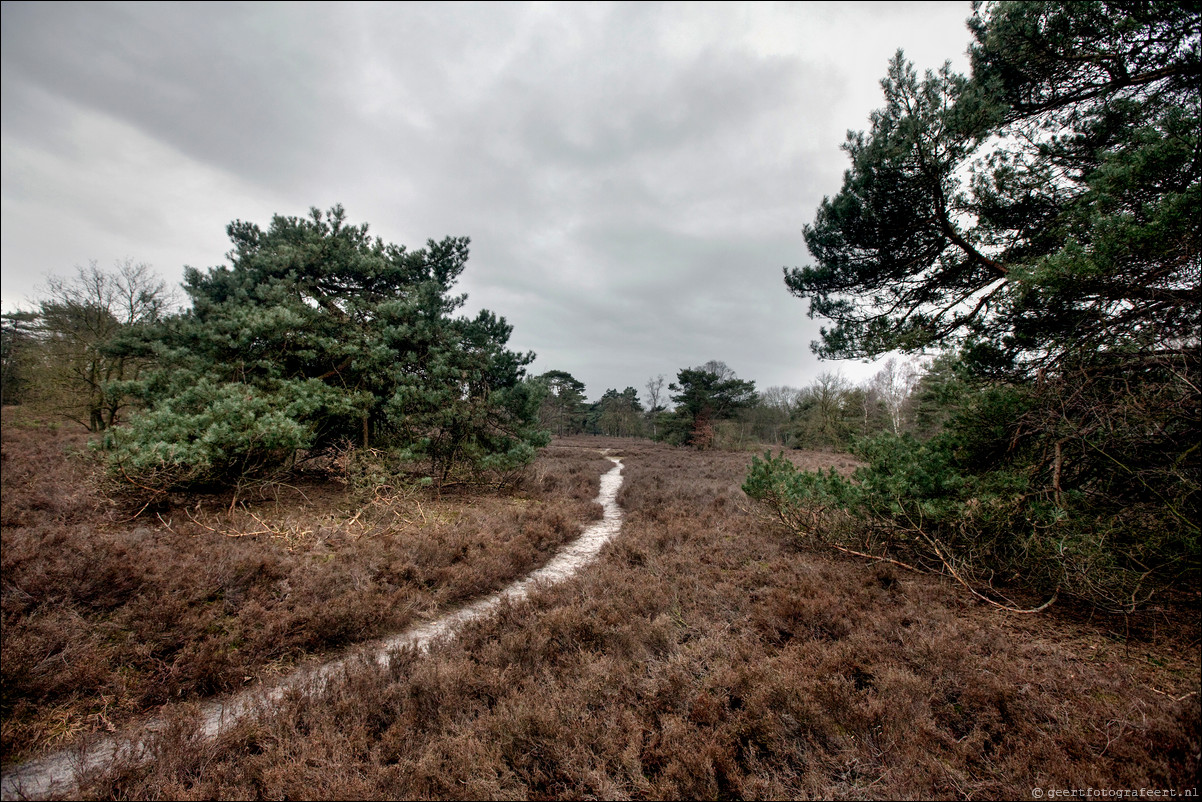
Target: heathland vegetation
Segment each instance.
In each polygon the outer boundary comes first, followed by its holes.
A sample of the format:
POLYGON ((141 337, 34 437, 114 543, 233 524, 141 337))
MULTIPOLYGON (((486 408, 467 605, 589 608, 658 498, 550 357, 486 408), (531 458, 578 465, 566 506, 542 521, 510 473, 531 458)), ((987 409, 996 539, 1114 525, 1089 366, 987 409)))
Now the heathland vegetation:
POLYGON ((1037 788, 1195 789, 1200 766, 1199 496, 1202 161, 1197 4, 1015 2, 980 6, 973 18, 972 74, 916 73, 899 52, 882 84, 887 104, 845 145, 852 166, 804 234, 815 264, 785 271, 785 286, 831 324, 814 348, 822 357, 893 357, 859 387, 828 371, 807 386, 759 388, 716 360, 587 399, 585 385, 564 369, 528 376, 532 356, 507 349, 510 326, 493 312, 456 317, 469 241, 451 237, 414 251, 373 238, 339 208, 230 226, 229 266, 187 271, 182 301, 141 264, 52 280, 35 310, 3 316, 1 752, 6 765, 159 716, 148 761, 119 760, 84 773, 72 793, 92 798, 1023 797, 1037 788), (467 625, 457 637, 381 665, 364 659, 315 693, 299 693, 208 740, 198 735, 198 701, 271 683, 297 665, 326 659, 490 593, 539 566, 594 518, 604 450, 624 458, 623 529, 588 572, 467 625))
MULTIPOLYGON (((61 747, 150 713, 167 716, 153 743, 154 762, 116 764, 88 773, 76 795, 88 798, 558 798, 1025 797, 1033 787, 1191 788, 1196 782, 1199 726, 1196 610, 1153 605, 1123 620, 1062 603, 1035 617, 1001 613, 940 578, 815 552, 787 536, 741 493, 749 453, 674 447, 638 439, 561 438, 542 451, 517 485, 500 493, 420 491, 395 497, 319 481, 245 498, 231 514, 229 493, 133 520, 88 481, 103 466, 68 456, 63 447, 83 448, 85 435, 50 429, 8 408, 4 424, 4 747, 6 764, 44 747, 61 747), (425 656, 405 654, 386 669, 366 660, 315 696, 298 693, 211 741, 200 737, 196 702, 211 693, 268 685, 289 667, 431 615, 496 587, 538 563, 593 515, 598 477, 612 466, 596 452, 605 446, 625 462, 623 531, 587 572, 469 625, 425 656)), ((851 472, 858 464, 844 454, 789 451, 799 469, 851 472)))

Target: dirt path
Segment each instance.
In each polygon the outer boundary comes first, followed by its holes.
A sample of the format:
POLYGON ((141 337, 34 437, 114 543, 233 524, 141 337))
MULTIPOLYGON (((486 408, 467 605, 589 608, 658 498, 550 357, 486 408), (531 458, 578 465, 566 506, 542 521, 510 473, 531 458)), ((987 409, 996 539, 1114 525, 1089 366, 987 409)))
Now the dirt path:
MULTIPOLYGON (((203 737, 211 738, 256 712, 274 707, 289 691, 299 688, 319 693, 330 681, 344 672, 347 666, 366 657, 387 668, 395 651, 409 647, 426 652, 433 641, 452 636, 464 623, 486 616, 504 600, 521 601, 535 588, 567 579, 595 558, 604 544, 620 531, 623 515, 615 500, 623 481, 621 460, 607 456, 616 465, 601 477, 597 502, 603 506, 603 519, 593 524, 541 568, 492 595, 432 621, 367 646, 342 659, 294 672, 268 689, 258 689, 201 705, 203 737)), ((31 799, 67 794, 75 788, 78 775, 99 768, 117 758, 148 757, 153 734, 164 725, 161 719, 153 719, 125 732, 99 739, 87 746, 55 752, 26 763, 4 775, 0 784, 0 800, 31 799)))

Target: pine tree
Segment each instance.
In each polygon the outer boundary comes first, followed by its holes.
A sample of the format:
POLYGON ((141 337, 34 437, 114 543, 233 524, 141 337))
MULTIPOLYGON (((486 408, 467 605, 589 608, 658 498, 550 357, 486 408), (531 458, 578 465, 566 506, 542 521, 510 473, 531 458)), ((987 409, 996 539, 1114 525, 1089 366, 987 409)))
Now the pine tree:
POLYGON ((804 234, 815 264, 785 271, 788 291, 810 300, 810 313, 833 321, 813 347, 822 357, 872 357, 892 351, 948 350, 919 387, 917 427, 931 438, 924 444, 890 434, 858 446, 867 463, 856 491, 834 493, 831 481, 799 477, 789 503, 838 503, 931 542, 982 575, 1004 571, 1040 577, 1049 593, 1058 587, 1114 609, 1132 609, 1158 587, 1198 576, 1200 420, 1199 368, 1202 361, 1202 258, 1198 235, 1202 209, 1202 12, 1197 3, 1103 2, 1002 2, 974 6, 971 77, 944 69, 920 77, 899 51, 882 82, 886 105, 871 116, 871 131, 850 134, 844 148, 852 161, 839 194, 824 200, 804 234))
POLYGON ((1081 351, 1127 351, 1137 360, 1176 358, 1197 342, 1202 309, 1197 221, 1202 215, 1199 31, 1202 17, 1195 3, 992 3, 973 18, 972 78, 943 69, 921 79, 899 51, 882 83, 887 105, 873 114, 871 132, 850 134, 844 147, 852 160, 841 193, 824 201, 804 235, 816 265, 786 271, 786 284, 794 295, 810 299, 810 312, 835 322, 814 347, 823 356, 850 358, 933 346, 966 345, 991 367, 1031 375, 1081 351))
POLYGON ((423 462, 435 482, 448 482, 457 466, 505 470, 528 462, 546 437, 536 426, 539 393, 524 381, 524 368, 534 357, 505 349, 512 327, 488 310, 471 319, 452 316, 466 298, 451 292, 468 259, 468 238, 448 238, 414 251, 369 237, 367 225, 348 225, 341 205, 325 214, 314 208, 307 218, 275 216, 268 230, 237 220, 226 229, 233 243, 229 266, 187 270, 184 287, 193 304, 187 313, 168 320, 134 348, 157 357, 159 369, 134 387, 148 408, 128 429, 114 432, 108 440, 114 471, 153 489, 224 483, 286 467, 300 455, 313 456, 350 445, 391 449, 410 461, 423 462))
POLYGON ((713 425, 714 421, 730 419, 740 410, 750 407, 757 399, 754 381, 739 380, 733 370, 721 361, 711 361, 699 367, 682 369, 678 372, 676 382, 670 384, 669 389, 675 394, 670 397, 677 405, 676 414, 680 424, 687 428, 686 442, 699 448, 707 448, 713 443, 714 435, 713 425))

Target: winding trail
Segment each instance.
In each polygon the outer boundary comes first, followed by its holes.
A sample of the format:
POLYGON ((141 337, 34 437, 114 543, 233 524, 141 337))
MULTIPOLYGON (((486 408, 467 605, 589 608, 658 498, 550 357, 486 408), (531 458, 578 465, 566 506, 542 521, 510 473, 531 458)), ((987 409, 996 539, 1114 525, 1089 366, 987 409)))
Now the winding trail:
MULTIPOLYGON (((623 515, 615 500, 623 481, 621 459, 606 457, 616 465, 601 477, 597 502, 603 506, 603 518, 585 529, 581 536, 561 549, 548 563, 496 593, 436 619, 360 649, 343 658, 314 667, 297 670, 267 689, 258 688, 218 700, 203 703, 201 709, 202 722, 199 732, 209 740, 248 716, 273 708, 288 692, 299 689, 318 694, 352 664, 367 657, 387 669, 395 652, 409 647, 424 652, 438 639, 452 636, 464 623, 484 617, 505 600, 521 601, 539 586, 557 583, 574 575, 597 556, 601 548, 620 531, 623 515)), ((64 749, 24 763, 0 779, 0 800, 43 798, 54 794, 67 794, 76 788, 78 775, 101 767, 117 759, 150 760, 152 735, 164 726, 162 719, 152 719, 127 729, 124 733, 102 737, 84 748, 64 749)))

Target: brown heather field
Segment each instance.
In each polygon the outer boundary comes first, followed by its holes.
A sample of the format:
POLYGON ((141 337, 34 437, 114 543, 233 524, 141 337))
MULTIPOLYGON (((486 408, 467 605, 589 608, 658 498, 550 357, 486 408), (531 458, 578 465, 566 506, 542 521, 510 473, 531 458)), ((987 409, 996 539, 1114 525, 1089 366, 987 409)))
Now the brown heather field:
MULTIPOLYGON (((1033 798, 1032 788, 1196 790, 1200 758, 1198 609, 1151 610, 1132 621, 1103 619, 1063 605, 1038 616, 1012 616, 979 603, 951 582, 801 551, 757 512, 739 490, 750 454, 680 450, 639 441, 578 438, 555 441, 511 492, 411 496, 364 505, 329 487, 300 486, 228 513, 229 499, 209 499, 138 518, 100 495, 93 462, 67 455, 86 438, 50 431, 3 413, 3 752, 6 763, 148 714, 166 717, 151 763, 92 772, 77 793, 88 799, 367 798, 1033 798), (403 653, 386 669, 365 661, 316 696, 292 693, 274 713, 239 723, 211 742, 196 737, 197 699, 268 680, 296 663, 393 631, 494 589, 539 564, 599 512, 591 502, 608 463, 594 450, 607 446, 625 462, 622 532, 581 575, 475 622, 425 655, 403 653)), ((798 453, 801 465, 851 467, 845 456, 798 453)))

